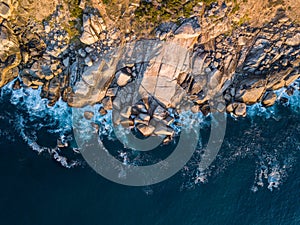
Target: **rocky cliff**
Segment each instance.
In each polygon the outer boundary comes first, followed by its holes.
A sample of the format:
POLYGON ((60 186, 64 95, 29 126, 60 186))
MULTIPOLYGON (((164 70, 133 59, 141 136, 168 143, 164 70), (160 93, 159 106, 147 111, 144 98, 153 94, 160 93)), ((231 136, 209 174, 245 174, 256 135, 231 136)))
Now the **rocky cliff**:
MULTIPOLYGON (((101 115, 114 108, 118 110, 118 117, 115 121, 129 127, 137 128, 144 135, 164 135, 168 138, 172 137, 173 131, 170 126, 177 114, 184 110, 190 110, 195 113, 207 114, 214 111, 227 112, 237 116, 246 116, 247 105, 260 102, 266 107, 271 106, 277 101, 284 102, 288 100, 277 95, 277 90, 284 88, 289 95, 300 85, 294 82, 299 78, 300 50, 299 3, 288 1, 201 1, 187 1, 183 4, 176 1, 99 1, 95 0, 85 1, 25 1, 2 0, 0 4, 0 88, 13 80, 15 89, 22 88, 41 89, 41 96, 48 99, 48 104, 53 105, 61 98, 72 107, 80 107, 102 103, 101 115)), ((88 120, 94 116, 89 111, 84 115, 88 120)))

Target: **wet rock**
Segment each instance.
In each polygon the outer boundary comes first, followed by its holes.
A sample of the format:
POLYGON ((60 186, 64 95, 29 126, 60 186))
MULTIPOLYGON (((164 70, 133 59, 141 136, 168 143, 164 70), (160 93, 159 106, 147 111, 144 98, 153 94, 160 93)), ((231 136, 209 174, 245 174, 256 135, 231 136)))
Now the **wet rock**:
POLYGON ((63 148, 68 147, 68 143, 64 142, 60 139, 57 139, 57 147, 59 148, 63 148))
POLYGON ((120 111, 120 115, 125 118, 129 118, 131 114, 132 107, 131 106, 127 106, 125 107, 120 111))
POLYGON ((281 96, 280 101, 282 104, 288 103, 288 98, 284 97, 282 97, 281 96))
POLYGON ((288 89, 284 92, 286 92, 288 96, 292 96, 294 93, 294 88, 292 87, 288 87, 290 88, 286 88, 288 89))
POLYGON ((245 117, 246 115, 246 104, 244 103, 237 103, 237 105, 234 111, 234 113, 236 116, 240 116, 245 117))
POLYGON ((265 87, 257 87, 259 88, 255 88, 244 90, 242 90, 243 93, 241 97, 242 101, 247 104, 253 104, 257 102, 261 97, 265 89, 265 87))
MULTIPOLYGON (((225 98, 227 104, 226 111, 239 116, 246 116, 246 104, 252 104, 261 100, 264 106, 271 106, 276 99, 276 95, 270 90, 290 86, 299 76, 299 65, 300 51, 298 47, 300 35, 298 25, 274 24, 265 26, 254 31, 250 26, 246 24, 233 30, 231 34, 225 32, 230 30, 230 21, 225 18, 216 20, 213 15, 218 16, 224 12, 216 4, 208 8, 209 13, 199 20, 203 23, 200 30, 196 17, 187 19, 179 26, 174 23, 166 30, 158 29, 158 36, 166 41, 145 40, 125 44, 124 50, 120 54, 110 51, 107 45, 112 45, 122 31, 115 31, 107 30, 101 17, 89 13, 84 14, 81 42, 90 46, 76 50, 80 45, 72 43, 66 52, 67 39, 58 29, 56 23, 45 22, 45 28, 41 33, 47 37, 37 35, 32 31, 25 35, 18 33, 18 37, 22 42, 22 63, 20 76, 23 80, 20 85, 29 86, 33 88, 43 85, 42 96, 48 98, 51 104, 55 103, 62 93, 70 106, 77 107, 102 103, 104 107, 99 110, 100 115, 105 115, 113 107, 118 110, 119 122, 127 127, 138 125, 142 133, 149 135, 172 135, 169 125, 173 123, 175 115, 187 108, 196 113, 200 111, 205 115, 216 110, 221 112, 225 111, 225 104, 211 101, 217 93, 225 98), (132 107, 124 107, 137 91, 142 96, 142 100, 132 107), (42 40, 47 39, 47 53, 39 47, 38 39, 42 40), (128 85, 131 80, 141 82, 141 86, 135 87, 130 87, 132 83, 128 85), (128 86, 129 92, 121 96, 117 95, 128 86), (192 101, 191 108, 184 104, 186 99, 192 101), (54 63, 54 57, 59 63, 54 63)), ((8 38, 1 38, 0 53, 0 70, 1 78, 0 87, 19 74, 14 59, 18 59, 19 46, 18 40, 12 31, 8 38), (13 64, 15 66, 2 73, 3 70, 13 64)), ((288 88, 287 93, 292 94, 294 89, 288 88)), ((131 35, 132 30, 128 29, 126 35, 131 35)), ((281 19, 279 23, 289 22, 281 19)), ((7 26, 3 22, 1 28, 7 26)), ((14 28, 14 32, 18 32, 18 28, 14 28)))
POLYGON ((99 110, 99 114, 102 116, 106 115, 107 113, 107 112, 102 106, 99 110))
POLYGON ((124 119, 120 121, 120 123, 122 126, 127 128, 130 127, 134 126, 134 124, 133 120, 129 119, 124 119))
POLYGON ((272 106, 275 102, 277 98, 277 95, 272 91, 268 91, 270 92, 267 92, 263 98, 262 103, 265 107, 267 107, 272 106))
POLYGON ((154 131, 154 134, 161 136, 172 136, 174 134, 174 130, 169 127, 166 126, 162 124, 157 124, 154 131))
POLYGON ((137 127, 138 131, 142 133, 140 134, 143 134, 143 136, 147 137, 149 136, 154 132, 155 128, 154 126, 150 125, 147 126, 142 124, 139 124, 137 127))
POLYGON ((210 106, 207 104, 205 104, 201 106, 200 109, 204 116, 207 116, 210 112, 210 106))
POLYGON ((21 84, 19 79, 16 79, 13 85, 13 90, 19 90, 21 88, 21 84))
POLYGON ((159 120, 161 120, 165 119, 168 115, 168 114, 165 108, 164 108, 159 105, 159 107, 158 105, 154 111, 153 116, 153 117, 159 120))
POLYGON ((138 118, 146 122, 149 122, 150 120, 150 116, 147 114, 142 113, 138 115, 138 118))
POLYGON ((228 104, 228 106, 226 107, 226 111, 229 113, 235 112, 234 111, 237 105, 235 104, 237 103, 232 103, 228 104))
POLYGON ((200 106, 198 105, 194 105, 193 107, 192 105, 191 111, 194 113, 198 113, 200 110, 200 106))
MULTIPOLYGON (((51 106, 52 106, 57 102, 61 95, 61 89, 60 89, 62 84, 59 78, 58 77, 54 77, 53 79, 49 81, 44 83, 42 88, 41 95, 42 98, 46 98, 49 100, 48 105, 51 106)), ((32 85, 31 87, 33 87, 32 85)), ((23 80, 24 82, 24 79, 23 80)))
POLYGON ((86 111, 84 112, 84 116, 87 120, 91 120, 93 118, 94 114, 94 113, 90 111, 86 111))
POLYGON ((103 106, 105 110, 112 110, 113 108, 113 103, 111 97, 105 97, 102 101, 103 106))
POLYGON ((290 85, 296 80, 300 77, 300 74, 292 74, 288 76, 284 79, 285 83, 285 86, 289 86, 290 85))

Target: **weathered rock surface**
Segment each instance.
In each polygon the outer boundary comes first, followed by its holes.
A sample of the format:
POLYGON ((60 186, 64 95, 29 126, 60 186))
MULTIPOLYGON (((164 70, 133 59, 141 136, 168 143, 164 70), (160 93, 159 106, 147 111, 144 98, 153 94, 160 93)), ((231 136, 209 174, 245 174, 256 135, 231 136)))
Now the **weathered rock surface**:
POLYGON ((120 72, 121 73, 117 74, 118 78, 117 76, 117 82, 118 86, 123 87, 121 86, 125 86, 130 80, 131 78, 132 77, 124 73, 120 72))
POLYGON ((270 92, 267 92, 263 98, 262 104, 267 107, 270 106, 272 106, 275 102, 277 98, 277 95, 272 91, 268 91, 270 92))
POLYGON ((90 45, 98 41, 100 36, 100 34, 104 29, 105 31, 105 26, 103 22, 102 18, 99 17, 94 15, 88 15, 84 14, 83 17, 83 32, 80 38, 81 42, 82 42, 85 44, 90 45))
POLYGON ((0 25, 0 88, 18 76, 18 68, 16 68, 19 64, 21 61, 21 56, 19 47, 19 43, 17 39, 14 35, 12 30, 6 26, 2 25, 0 25))
POLYGON ((0 2, 0 16, 6 19, 11 15, 11 12, 12 10, 10 5, 4 2, 0 2))
MULTIPOLYGON (((293 95, 295 87, 290 87, 300 76, 300 27, 285 15, 284 11, 279 8, 269 15, 271 19, 263 25, 259 21, 247 23, 247 19, 238 15, 231 16, 235 4, 216 3, 206 7, 202 4, 194 8, 195 16, 182 20, 180 26, 173 22, 161 24, 155 31, 157 39, 137 39, 136 32, 129 27, 120 31, 120 21, 114 24, 104 5, 92 1, 98 12, 82 2, 80 6, 83 10, 82 25, 79 41, 70 43, 70 32, 65 30, 67 15, 58 7, 50 19, 44 20, 43 24, 28 19, 28 13, 35 8, 40 8, 40 4, 34 0, 32 6, 26 1, 20 1, 18 5, 9 0, 0 1, 0 88, 18 76, 14 88, 28 87, 36 89, 42 87, 41 96, 49 100, 49 105, 53 105, 61 98, 72 107, 80 107, 102 103, 102 107, 98 114, 104 115, 111 109, 118 110, 118 122, 124 126, 137 129, 146 136, 152 135, 165 136, 169 139, 174 133, 170 126, 181 111, 190 110, 195 113, 201 112, 205 115, 215 111, 226 111, 237 116, 246 116, 248 105, 260 102, 266 107, 272 106, 277 98, 275 91, 286 87, 288 95, 293 95), (14 19, 16 10, 20 15, 14 19)), ((124 14, 131 12, 125 22, 131 21, 135 5, 124 9, 124 14)), ((54 12, 55 0, 48 9, 52 12, 41 11, 41 18, 54 12)), ((248 10, 244 7, 240 8, 241 16, 248 10)), ((86 113, 85 117, 90 120, 92 115, 86 113)), ((255 8, 261 7, 252 0, 255 8)), ((82 18, 75 18, 78 22, 82 18)))

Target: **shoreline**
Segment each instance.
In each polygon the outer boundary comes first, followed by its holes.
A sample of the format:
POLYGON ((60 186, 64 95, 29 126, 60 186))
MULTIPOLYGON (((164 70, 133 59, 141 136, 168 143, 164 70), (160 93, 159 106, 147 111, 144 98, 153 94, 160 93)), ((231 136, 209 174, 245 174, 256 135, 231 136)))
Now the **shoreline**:
MULTIPOLYGON (((3 18, 1 25, 1 40, 4 45, 0 52, 1 60, 1 87, 15 79, 13 89, 24 87, 35 89, 41 88, 41 97, 47 99, 49 106, 53 106, 61 99, 73 107, 82 107, 87 105, 102 104, 98 112, 84 112, 84 117, 89 120, 98 114, 102 116, 110 110, 119 111, 114 122, 130 129, 137 129, 145 136, 166 136, 166 141, 171 140, 174 133, 171 125, 181 112, 187 110, 205 115, 211 112, 226 112, 239 117, 246 117, 247 106, 259 103, 266 107, 272 106, 276 100, 287 102, 288 98, 276 95, 279 89, 286 88, 286 93, 289 97, 299 90, 299 86, 292 85, 300 76, 300 26, 286 15, 291 14, 279 6, 267 6, 274 12, 263 18, 269 22, 255 26, 251 18, 240 17, 251 3, 240 4, 238 9, 235 4, 222 2, 206 5, 202 3, 193 7, 194 14, 187 18, 181 18, 180 23, 164 22, 154 29, 156 37, 149 39, 141 38, 123 28, 119 22, 112 23, 107 12, 109 5, 100 5, 94 8, 83 1, 79 6, 81 13, 78 18, 82 23, 77 41, 71 41, 72 37, 65 26, 64 20, 69 15, 64 7, 57 7, 53 14, 41 23, 30 19, 28 27, 12 27, 14 21, 9 19, 13 14, 3 18)), ((125 11, 128 15, 142 5, 132 4, 125 11)), ((124 18, 124 25, 128 23, 130 16, 124 18)))

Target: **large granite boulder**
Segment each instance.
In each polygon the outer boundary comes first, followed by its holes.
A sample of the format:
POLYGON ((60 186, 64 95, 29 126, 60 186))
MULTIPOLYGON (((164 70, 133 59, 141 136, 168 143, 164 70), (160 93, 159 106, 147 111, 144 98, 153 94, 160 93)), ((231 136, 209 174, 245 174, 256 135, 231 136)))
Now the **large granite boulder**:
POLYGON ((100 33, 106 28, 102 19, 102 18, 99 17, 95 15, 90 15, 84 14, 83 17, 83 32, 80 38, 80 41, 85 44, 90 45, 98 41, 100 36, 100 33))
POLYGON ((19 47, 19 43, 13 32, 9 27, 2 25, 0 27, 0 88, 12 80, 17 76, 18 76, 18 71, 17 67, 21 61, 21 56, 19 47))

